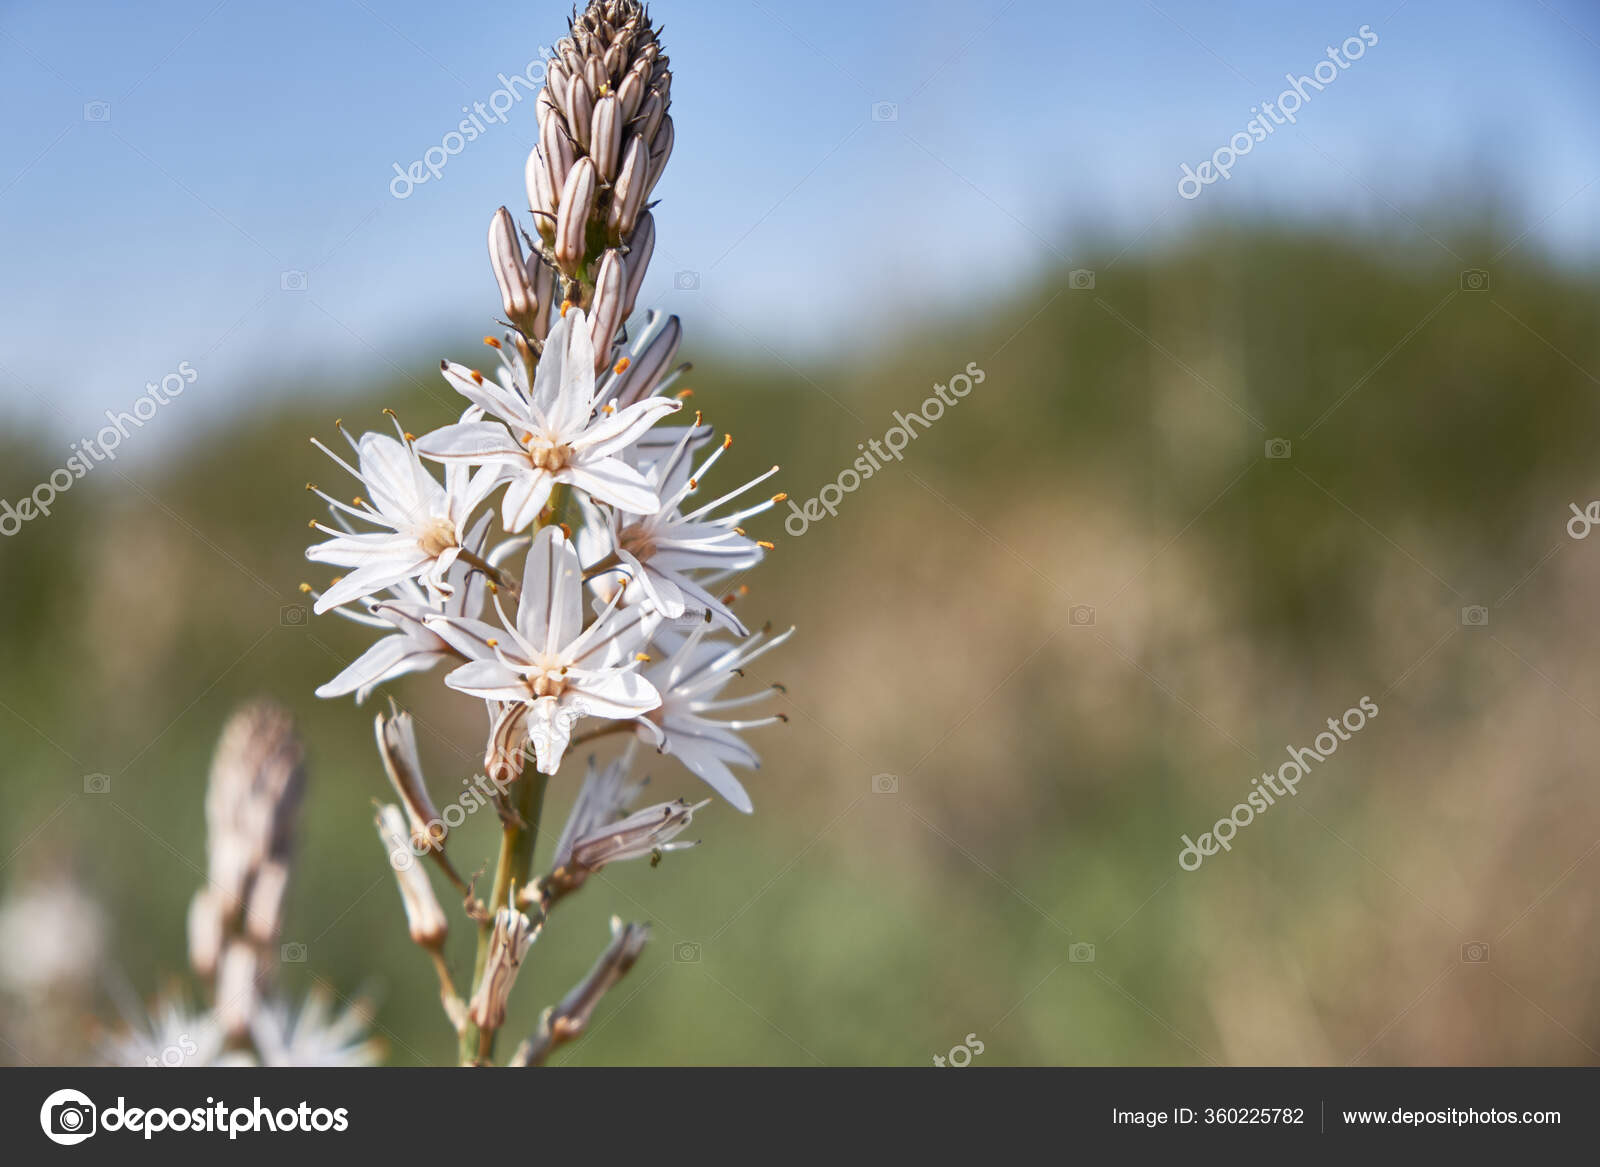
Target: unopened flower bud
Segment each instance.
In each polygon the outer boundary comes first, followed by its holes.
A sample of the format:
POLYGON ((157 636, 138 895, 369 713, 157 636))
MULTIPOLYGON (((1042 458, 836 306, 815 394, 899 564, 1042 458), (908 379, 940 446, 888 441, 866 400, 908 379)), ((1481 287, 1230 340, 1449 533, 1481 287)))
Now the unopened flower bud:
POLYGON ((619 103, 616 95, 606 94, 596 102, 591 130, 589 152, 594 159, 601 178, 608 182, 616 176, 622 140, 622 122, 619 103))
POLYGON ((397 806, 391 805, 380 806, 375 820, 379 835, 388 852, 390 864, 396 876, 412 940, 423 947, 437 950, 442 947, 448 931, 448 921, 436 898, 430 881, 411 844, 405 817, 397 806))
POLYGON ((629 355, 629 365, 608 388, 615 406, 620 409, 655 394, 675 360, 682 334, 681 324, 675 315, 665 317, 653 312, 629 355))
POLYGON ((584 78, 591 93, 597 98, 608 87, 609 77, 603 58, 593 55, 593 50, 589 49, 590 54, 586 57, 584 67, 584 78))
POLYGON ((554 240, 554 258, 563 272, 570 277, 577 274, 585 255, 587 225, 595 200, 598 183, 596 169, 592 159, 584 157, 574 165, 561 194, 554 240))
POLYGON ((413 719, 409 713, 396 711, 387 716, 380 712, 375 719, 375 734, 378 748, 386 773, 406 812, 411 838, 419 843, 436 847, 442 845, 446 829, 426 787, 416 740, 413 719))
MULTIPOLYGON (((528 278, 537 300, 542 305, 554 305, 556 293, 556 272, 537 251, 531 251, 527 260, 528 278)), ((550 328, 551 312, 542 308, 536 315, 532 337, 542 341, 547 337, 550 328)))
POLYGON ((504 1021, 506 1005, 524 957, 537 932, 529 917, 513 908, 502 908, 496 915, 480 983, 468 1006, 468 1016, 481 1029, 497 1029, 504 1021))
POLYGON ((650 166, 647 193, 655 188, 670 157, 674 142, 674 131, 671 116, 667 115, 663 120, 660 128, 652 140, 650 150, 650 166))
POLYGON ((564 120, 554 108, 548 108, 539 119, 540 148, 548 169, 552 191, 559 191, 563 186, 577 156, 573 142, 564 125, 564 120))
POLYGON ((545 88, 541 91, 540 100, 536 104, 547 103, 565 116, 565 100, 571 77, 564 64, 558 59, 553 59, 547 62, 545 88))
POLYGON ((540 306, 529 280, 521 244, 510 212, 502 205, 493 217, 488 235, 488 246, 491 263, 501 294, 503 308, 508 321, 525 334, 531 334, 534 330, 540 306))
POLYGON ((653 251, 655 240, 655 231, 652 213, 646 212, 628 240, 627 258, 627 278, 624 297, 624 319, 631 318, 653 251))
POLYGON ((648 93, 640 110, 629 129, 648 143, 653 140, 666 114, 666 103, 659 91, 653 90, 648 93))
POLYGON ((651 70, 651 62, 642 58, 636 60, 618 86, 617 93, 622 117, 625 124, 633 119, 643 102, 648 86, 651 70))
POLYGON ((626 318, 626 291, 627 265, 618 250, 610 249, 604 253, 596 271, 594 295, 588 320, 594 354, 594 369, 597 374, 611 363, 611 353, 616 336, 626 318))
POLYGON ((191 966, 199 977, 208 981, 215 976, 222 945, 225 920, 219 898, 213 889, 203 887, 191 901, 187 919, 188 942, 191 966))
POLYGON ((589 148, 594 106, 594 94, 584 76, 574 75, 568 86, 566 106, 567 121, 577 145, 585 151, 589 148))
POLYGON ((553 238, 559 190, 553 186, 540 147, 536 146, 529 154, 525 170, 526 191, 530 210, 540 234, 547 243, 553 238))
POLYGON ((650 170, 648 149, 643 138, 633 134, 628 140, 613 190, 607 222, 608 233, 614 241, 620 241, 628 236, 633 230, 646 196, 650 170))

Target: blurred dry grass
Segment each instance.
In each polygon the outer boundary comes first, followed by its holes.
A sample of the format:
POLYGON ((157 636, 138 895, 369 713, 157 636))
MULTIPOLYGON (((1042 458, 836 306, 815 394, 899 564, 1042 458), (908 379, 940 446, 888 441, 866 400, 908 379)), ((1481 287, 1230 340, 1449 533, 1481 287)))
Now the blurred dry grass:
MULTIPOLYGON (((723 481, 779 460, 791 495, 805 499, 938 381, 975 359, 989 378, 889 467, 798 540, 768 524, 778 552, 752 582, 746 615, 802 628, 751 682, 786 681, 791 725, 766 732, 753 820, 718 806, 700 820, 701 850, 618 872, 586 889, 540 938, 510 1029, 528 1028, 600 949, 609 912, 654 921, 658 941, 570 1055, 575 1062, 921 1064, 975 1031, 987 1046, 978 1063, 1585 1063, 1599 1060, 1600 816, 1595 544, 1566 537, 1567 503, 1600 495, 1595 456, 1598 278, 1509 253, 1489 294, 1460 291, 1456 266, 1388 239, 1259 230, 1199 236, 1158 256, 1106 262, 1089 292, 1053 280, 983 320, 941 323, 855 368, 738 368, 697 352, 696 404, 738 437, 723 481), (1258 774, 1368 694, 1381 714, 1197 873, 1178 870, 1179 835, 1207 831, 1258 774), (1488 963, 1463 963, 1463 944, 1487 942, 1488 963), (1461 623, 1470 604, 1489 607, 1487 628, 1461 623), (1263 457, 1273 437, 1292 440, 1289 460, 1263 457), (1094 944, 1093 962, 1069 960, 1072 943, 1094 944), (876 774, 895 775, 897 793, 873 793, 876 774)), ((280 621, 305 573, 302 480, 326 474, 303 437, 329 428, 302 391, 231 438, 160 465, 105 468, 0 550, 6 606, 0 876, 14 887, 48 858, 68 857, 116 921, 114 974, 147 995, 182 964, 182 906, 201 875, 200 790, 214 734, 232 704, 263 690, 301 710, 314 767, 288 933, 311 953, 286 979, 375 992, 396 1063, 449 1057, 426 962, 410 947, 367 817, 382 784, 364 712, 309 695, 364 643, 358 629, 280 621), (80 793, 91 771, 112 774, 110 796, 80 793)), ((397 689, 419 716, 438 794, 474 765, 482 713, 425 677, 397 689)), ((395 403, 414 430, 445 417, 432 386, 395 384, 342 409, 353 420, 395 403)), ((13 499, 50 467, 49 445, 14 439, 0 479, 13 499)), ((5 1059, 81 1057, 82 1044, 24 1051, 15 1000, 0 1009, 5 1059)), ((1453 243, 1465 255, 1496 255, 1505 240, 1468 233, 1453 243)), ((652 769, 663 798, 693 783, 665 760, 652 769)), ((546 818, 552 841, 573 790, 564 778, 546 818)), ((473 824, 462 857, 491 854, 487 824, 473 824)))

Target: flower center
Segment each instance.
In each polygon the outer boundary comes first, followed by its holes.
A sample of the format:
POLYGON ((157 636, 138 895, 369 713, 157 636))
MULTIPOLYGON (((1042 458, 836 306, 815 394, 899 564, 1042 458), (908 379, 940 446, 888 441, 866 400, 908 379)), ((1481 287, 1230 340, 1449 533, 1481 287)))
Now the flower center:
POLYGON ((573 451, 569 445, 552 443, 549 438, 529 432, 523 435, 523 443, 528 450, 531 462, 535 468, 551 472, 557 472, 567 467, 570 463, 573 451))
POLYGON ((618 533, 618 545, 642 561, 650 559, 655 554, 654 531, 644 524, 636 523, 625 527, 618 533))
POLYGON ((418 541, 422 550, 429 555, 436 557, 440 555, 446 550, 457 545, 453 523, 444 518, 434 518, 429 522, 420 535, 418 541))

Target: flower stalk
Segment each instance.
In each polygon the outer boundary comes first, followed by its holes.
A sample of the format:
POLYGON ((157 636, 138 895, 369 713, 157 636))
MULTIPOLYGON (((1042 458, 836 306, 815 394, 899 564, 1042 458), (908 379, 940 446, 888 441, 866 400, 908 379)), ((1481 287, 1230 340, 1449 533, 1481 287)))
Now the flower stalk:
MULTIPOLYGON (((485 340, 500 364, 487 372, 445 359, 440 374, 464 401, 458 419, 427 433, 366 434, 346 437, 354 460, 331 455, 362 487, 353 505, 314 489, 331 515, 308 558, 346 570, 315 596, 317 607, 384 634, 318 693, 363 699, 395 678, 445 665, 444 686, 482 701, 489 723, 482 754, 487 797, 469 791, 440 812, 423 778, 412 719, 395 708, 375 721, 379 756, 398 803, 379 809, 379 833, 391 855, 411 937, 431 958, 461 1065, 489 1064, 528 948, 554 906, 612 863, 661 857, 694 845, 676 838, 709 802, 674 797, 634 811, 642 744, 669 758, 746 814, 754 804, 731 768, 760 764, 744 735, 783 717, 723 716, 782 691, 721 695, 746 664, 788 637, 752 634, 730 607, 737 580, 774 549, 745 528, 785 496, 752 491, 778 471, 774 466, 735 488, 701 491, 702 480, 733 446, 696 415, 689 426, 676 421, 688 391, 668 392, 689 366, 677 361, 683 331, 678 318, 651 311, 634 335, 628 330, 656 241, 650 201, 672 150, 671 74, 656 28, 639 0, 594 0, 571 20, 537 100, 540 140, 524 168, 531 230, 503 206, 490 217, 487 249, 507 331, 485 340), (552 857, 537 864, 546 793, 576 744, 628 745, 604 767, 592 763, 552 857), (486 899, 458 874, 451 835, 462 815, 492 805, 502 826, 486 899), (471 976, 460 993, 443 948, 449 925, 429 882, 435 868, 455 887, 478 936, 471 976)), ((618 921, 606 954, 512 1059, 533 1065, 582 1033, 606 992, 639 958, 648 930, 618 921)), ((195 934, 211 942, 202 917, 195 934)))

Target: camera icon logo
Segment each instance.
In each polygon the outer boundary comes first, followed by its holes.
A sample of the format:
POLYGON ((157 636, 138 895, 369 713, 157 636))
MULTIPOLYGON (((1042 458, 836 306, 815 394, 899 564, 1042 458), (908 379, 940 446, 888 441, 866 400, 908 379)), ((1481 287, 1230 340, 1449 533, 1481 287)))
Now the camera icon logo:
POLYGON ((681 291, 689 291, 698 290, 701 285, 700 272, 691 270, 679 270, 674 275, 674 289, 681 291))
POLYGON ((1468 627, 1487 627, 1490 621, 1489 610, 1483 605, 1469 605, 1461 608, 1461 625, 1468 627))
POLYGON ((111 786, 111 778, 108 774, 100 773, 85 774, 84 781, 84 793, 96 795, 108 794, 111 786))
POLYGON ((1074 269, 1069 272, 1069 287, 1074 290, 1093 290, 1096 286, 1096 274, 1093 270, 1085 269, 1074 269))
POLYGON ((297 627, 304 626, 307 622, 307 610, 303 605, 283 605, 280 609, 280 625, 286 627, 297 627))
POLYGON ((673 960, 678 963, 699 963, 701 959, 701 945, 696 942, 678 942, 673 949, 673 960))
POLYGON ((291 269, 281 273, 280 280, 280 287, 283 292, 302 293, 307 291, 308 285, 307 273, 301 270, 291 269))
POLYGON ((897 794, 899 787, 898 778, 895 774, 881 773, 872 777, 870 785, 871 792, 875 794, 897 794))
POLYGON ((61 1145, 75 1145, 94 1135, 97 1129, 97 1107, 86 1095, 74 1089, 61 1089, 50 1094, 43 1103, 40 1114, 41 1128, 51 1141, 61 1145))
POLYGON ((281 961, 285 963, 305 963, 307 959, 307 945, 302 942, 289 942, 281 945, 280 952, 281 961))
POLYGON ((1490 958, 1490 946, 1488 942, 1468 942, 1461 945, 1461 962, 1466 963, 1487 963, 1490 958))
POLYGON ((1096 948, 1094 944, 1085 942, 1076 942, 1069 947, 1069 963, 1094 963, 1096 959, 1096 948))
POLYGON ((1265 441, 1265 458, 1273 460, 1285 460, 1291 458, 1292 446, 1290 440, 1282 438, 1276 438, 1265 441))
POLYGON ((111 104, 104 101, 90 101, 83 106, 83 121, 88 122, 102 123, 111 120, 111 104))
POLYGON ((1490 273, 1482 269, 1466 269, 1460 273, 1460 290, 1470 292, 1480 292, 1489 290, 1491 286, 1490 273))
POLYGON ((1080 604, 1069 607, 1069 622, 1072 626, 1079 627, 1093 626, 1096 621, 1096 609, 1090 605, 1080 604))
POLYGON ((898 120, 898 104, 881 100, 873 104, 871 108, 871 119, 876 122, 894 122, 898 120))

